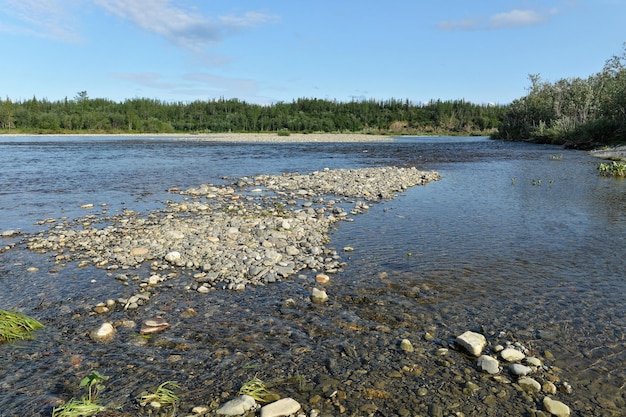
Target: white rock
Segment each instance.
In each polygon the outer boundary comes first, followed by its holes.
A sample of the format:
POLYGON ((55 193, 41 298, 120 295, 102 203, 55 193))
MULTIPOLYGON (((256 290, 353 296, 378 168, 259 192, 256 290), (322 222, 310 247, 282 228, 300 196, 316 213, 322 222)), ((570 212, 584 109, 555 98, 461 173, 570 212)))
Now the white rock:
POLYGON ((95 341, 105 343, 111 341, 114 337, 116 333, 115 329, 111 323, 106 322, 102 324, 101 323, 100 327, 90 333, 90 337, 95 341))
POLYGON ((553 400, 547 396, 543 400, 544 406, 548 412, 555 416, 560 417, 568 417, 571 412, 569 407, 563 403, 559 401, 553 400))
POLYGON ((512 374, 518 376, 525 376, 531 373, 532 372, 532 368, 520 364, 514 363, 509 366, 509 369, 512 374))
POLYGON ((328 301, 329 298, 326 292, 327 291, 320 290, 316 288, 313 288, 311 298, 312 302, 317 303, 322 303, 328 301))
POLYGON ((498 360, 490 356, 486 355, 482 355, 478 358, 477 365, 480 370, 490 374, 495 374, 499 373, 500 369, 499 368, 499 364, 498 360))
POLYGON ((282 399, 262 407, 260 413, 260 417, 282 417, 289 416, 299 411, 301 407, 299 403, 295 400, 291 398, 284 398, 282 399))
POLYGON ((242 395, 224 404, 214 412, 218 413, 216 414, 231 416, 242 415, 256 406, 256 401, 250 396, 246 395, 242 395))
POLYGON ((540 359, 533 357, 526 357, 525 359, 526 365, 534 367, 539 368, 543 366, 542 362, 540 359))
POLYGON ((501 355, 502 359, 508 362, 516 362, 520 361, 525 358, 525 354, 520 351, 516 349, 512 348, 506 348, 500 352, 500 357, 501 355))
POLYGON ((475 332, 467 331, 461 335, 456 337, 456 343, 465 349, 471 354, 475 356, 480 356, 481 352, 485 347, 487 342, 484 336, 475 332))
POLYGON ((166 261, 171 263, 175 263, 181 260, 181 256, 180 252, 174 251, 173 251, 166 254, 165 259, 166 261))

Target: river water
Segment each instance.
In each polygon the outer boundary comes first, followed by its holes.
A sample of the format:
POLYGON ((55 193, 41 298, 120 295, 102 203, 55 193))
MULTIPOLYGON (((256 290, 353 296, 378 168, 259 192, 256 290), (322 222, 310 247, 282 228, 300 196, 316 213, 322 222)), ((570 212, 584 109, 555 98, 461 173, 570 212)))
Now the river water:
MULTIPOLYGON (((195 405, 212 405, 234 397, 242 383, 256 376, 272 383, 278 393, 296 398, 307 411, 315 407, 328 415, 438 415, 437 406, 448 415, 530 415, 532 409, 541 409, 541 399, 508 391, 493 404, 484 399, 497 391, 483 378, 472 376, 483 389, 466 396, 454 385, 471 374, 472 360, 461 353, 443 365, 434 353, 466 330, 479 331, 491 339, 519 341, 544 360, 574 391, 556 394, 577 415, 624 415, 626 391, 626 181, 597 176, 597 160, 584 152, 543 145, 494 141, 484 138, 437 138, 403 137, 390 142, 356 143, 226 143, 169 138, 95 137, 0 137, 0 231, 19 229, 22 235, 0 239, 0 270, 0 309, 19 311, 40 319, 46 326, 32 341, 0 345, 0 416, 49 415, 50 405, 85 393, 77 384, 93 368, 110 377, 101 398, 129 415, 148 415, 135 398, 164 381, 175 380, 181 385, 181 416, 195 405), (209 182, 219 184, 243 176, 385 165, 408 166, 440 172, 442 180, 409 190, 394 200, 377 204, 350 222, 341 222, 330 238, 347 265, 344 271, 333 276, 327 290, 332 300, 322 307, 307 302, 315 273, 238 293, 218 291, 203 295, 183 289, 189 280, 170 283, 137 312, 116 311, 107 319, 117 321, 163 315, 173 326, 168 332, 146 341, 136 336, 137 330, 119 328, 119 336, 109 345, 94 344, 87 335, 103 318, 88 313, 99 300, 129 295, 107 270, 55 265, 53 258, 28 251, 22 240, 48 226, 40 221, 131 209, 140 212, 161 208, 166 200, 174 198, 167 188, 185 189, 209 182), (406 337, 416 346, 416 356, 408 358, 396 345, 406 337), (411 376, 396 374, 408 366, 425 368, 411 376), (94 204, 92 211, 79 208, 83 204, 94 204), (352 253, 339 250, 350 245, 352 253)), ((149 275, 148 265, 137 274, 149 275)))

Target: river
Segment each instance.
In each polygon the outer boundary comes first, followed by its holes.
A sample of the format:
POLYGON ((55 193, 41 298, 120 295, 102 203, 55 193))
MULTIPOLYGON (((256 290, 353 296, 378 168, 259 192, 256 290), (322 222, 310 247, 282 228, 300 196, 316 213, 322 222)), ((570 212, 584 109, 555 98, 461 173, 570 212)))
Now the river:
MULTIPOLYGON (((452 346, 455 336, 472 329, 494 340, 518 341, 540 357, 574 390, 554 395, 572 409, 572 415, 625 416, 626 390, 626 181, 597 175, 598 160, 583 152, 545 145, 505 142, 473 137, 400 137, 391 142, 347 143, 223 143, 167 137, 71 137, 0 137, 0 231, 20 229, 22 235, 0 239, 0 270, 0 309, 20 311, 37 318, 47 326, 31 341, 0 345, 0 416, 49 415, 51 403, 81 396, 80 379, 94 369, 110 377, 101 398, 107 403, 116 402, 129 416, 149 413, 135 401, 140 393, 170 379, 181 384, 181 414, 189 413, 193 405, 215 405, 235 396, 240 385, 255 376, 273 382, 274 390, 297 399, 306 411, 316 408, 329 415, 437 415, 435 404, 449 415, 526 415, 541 407, 541 395, 515 394, 517 389, 493 388, 493 382, 473 373, 473 360, 459 352, 443 363, 436 351, 452 346), (311 283, 303 276, 242 292, 216 291, 206 295, 185 291, 185 279, 166 285, 138 312, 115 311, 110 320, 141 320, 152 315, 167 316, 173 328, 146 342, 129 329, 107 345, 95 344, 86 334, 103 319, 88 312, 102 298, 124 296, 126 289, 105 269, 72 265, 59 267, 50 256, 29 252, 22 241, 30 234, 51 226, 42 219, 78 218, 89 213, 156 210, 174 196, 166 191, 174 187, 184 189, 204 183, 220 184, 244 176, 386 165, 409 166, 440 172, 442 180, 408 190, 396 199, 376 204, 351 222, 341 222, 330 237, 347 267, 333 277, 327 289, 332 301, 323 307, 307 303, 311 283), (416 357, 408 357, 396 347, 404 337, 416 345, 416 357), (461 386, 471 377, 480 388, 469 394, 461 386), (494 406, 485 398, 501 391, 494 406), (91 211, 79 207, 94 203, 91 211), (424 369, 410 374, 416 365, 424 369)), ((137 273, 150 274, 148 265, 137 273)))

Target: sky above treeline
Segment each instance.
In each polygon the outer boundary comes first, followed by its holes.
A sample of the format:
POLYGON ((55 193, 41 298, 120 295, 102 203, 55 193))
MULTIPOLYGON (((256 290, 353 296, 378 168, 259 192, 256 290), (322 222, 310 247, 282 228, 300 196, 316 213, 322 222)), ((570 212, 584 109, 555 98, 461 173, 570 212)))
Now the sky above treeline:
POLYGON ((403 0, 268 0, 0 0, 0 31, 3 40, 0 62, 0 97, 13 100, 46 99, 52 101, 75 98, 78 92, 86 91, 89 97, 121 101, 138 97, 177 102, 236 98, 250 103, 269 104, 305 97, 342 101, 399 99, 421 104, 434 99, 506 104, 527 93, 529 74, 539 74, 546 81, 575 77, 585 78, 602 70, 605 61, 614 55, 621 55, 626 41, 626 0, 457 0, 429 1, 403 0))

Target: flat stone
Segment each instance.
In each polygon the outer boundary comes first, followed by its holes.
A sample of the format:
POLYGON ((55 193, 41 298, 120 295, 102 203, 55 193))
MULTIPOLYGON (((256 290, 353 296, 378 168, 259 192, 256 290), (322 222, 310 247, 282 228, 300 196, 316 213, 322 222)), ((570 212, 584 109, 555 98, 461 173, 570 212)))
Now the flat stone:
POLYGON ((480 356, 481 352, 485 347, 487 342, 484 336, 475 332, 467 331, 461 335, 456 337, 456 343, 465 349, 471 354, 475 356, 480 356))
POLYGON ((324 284, 329 282, 330 278, 327 274, 319 273, 321 274, 317 274, 316 278, 316 282, 324 284))
POLYGON ((242 415, 256 406, 256 401, 250 396, 246 395, 242 395, 224 404, 216 410, 216 414, 232 416, 242 415))
POLYGON ((525 354, 518 350, 513 348, 506 348, 500 352, 500 355, 502 359, 508 362, 517 362, 522 360, 525 358, 525 354))
POLYGON ((524 391, 529 392, 536 393, 540 392, 541 388, 541 386, 539 382, 532 378, 526 377, 521 377, 517 382, 518 384, 524 391))
POLYGON ((543 400, 543 404, 547 411, 554 416, 559 417, 566 417, 570 416, 571 411, 569 407, 563 403, 559 401, 553 400, 547 396, 543 400))
POLYGON ((498 374, 500 371, 499 364, 498 360, 490 356, 486 355, 481 355, 478 359, 477 363, 478 369, 489 374, 498 374))
POLYGON ((531 373, 532 372, 532 368, 520 364, 514 363, 509 366, 509 369, 512 374, 518 376, 525 376, 531 373))
POLYGON ((132 248, 130 251, 130 255, 133 256, 143 256, 149 253, 149 249, 144 247, 135 247, 137 248, 132 248))
POLYGON ((260 417, 283 417, 292 415, 299 411, 301 407, 299 403, 295 400, 291 398, 284 398, 272 403, 262 407, 260 413, 260 417))

